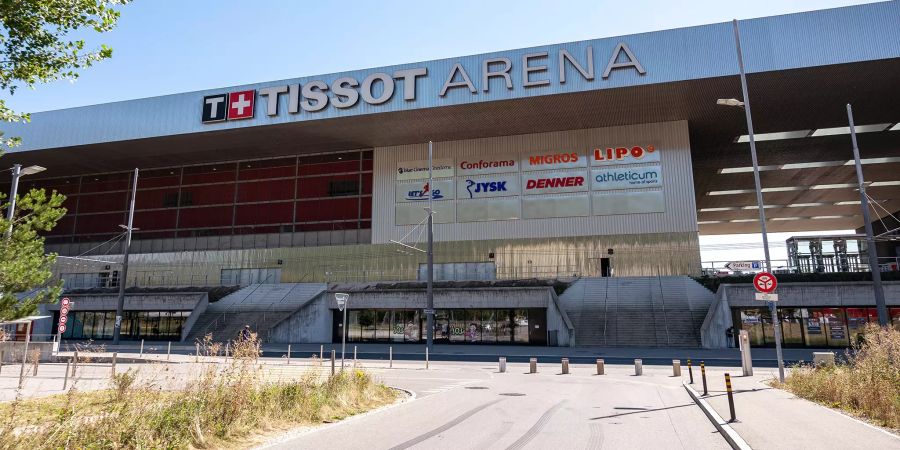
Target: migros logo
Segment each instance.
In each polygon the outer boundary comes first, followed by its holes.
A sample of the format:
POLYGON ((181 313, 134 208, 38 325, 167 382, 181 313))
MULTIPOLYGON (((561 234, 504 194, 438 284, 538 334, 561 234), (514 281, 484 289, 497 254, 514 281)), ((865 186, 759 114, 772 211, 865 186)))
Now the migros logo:
POLYGON ((632 159, 639 160, 650 154, 654 153, 656 150, 652 144, 645 147, 641 146, 623 147, 608 147, 604 149, 600 148, 594 149, 593 154, 594 161, 620 161, 626 159, 632 159))
POLYGON ((579 155, 575 152, 569 152, 565 153, 561 153, 541 155, 529 156, 528 161, 531 166, 556 164, 567 163, 574 163, 579 161, 579 155))

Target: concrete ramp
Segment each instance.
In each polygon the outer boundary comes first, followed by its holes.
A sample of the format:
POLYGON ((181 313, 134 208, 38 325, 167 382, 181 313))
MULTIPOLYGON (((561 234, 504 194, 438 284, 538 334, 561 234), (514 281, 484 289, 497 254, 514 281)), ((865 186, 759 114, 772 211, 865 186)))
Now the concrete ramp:
POLYGON ((298 309, 325 290, 327 285, 323 283, 281 283, 279 284, 253 284, 239 290, 209 305, 205 313, 200 316, 184 340, 189 343, 202 338, 207 334, 212 334, 214 341, 225 341, 234 339, 246 324, 265 341, 271 326, 298 309))
POLYGON ((700 347, 700 329, 714 295, 689 277, 683 276, 584 278, 576 282, 559 297, 560 303, 574 324, 576 346, 591 346, 700 347))

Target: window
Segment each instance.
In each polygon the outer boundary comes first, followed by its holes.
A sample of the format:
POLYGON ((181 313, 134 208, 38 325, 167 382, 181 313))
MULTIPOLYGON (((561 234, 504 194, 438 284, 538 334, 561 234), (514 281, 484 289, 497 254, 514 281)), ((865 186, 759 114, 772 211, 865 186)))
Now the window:
POLYGON ((345 180, 337 180, 329 181, 328 190, 328 196, 335 197, 353 195, 359 195, 359 180, 347 179, 345 180))
POLYGON ((178 192, 169 192, 164 194, 163 201, 163 207, 177 207, 179 204, 178 200, 179 196, 178 192))

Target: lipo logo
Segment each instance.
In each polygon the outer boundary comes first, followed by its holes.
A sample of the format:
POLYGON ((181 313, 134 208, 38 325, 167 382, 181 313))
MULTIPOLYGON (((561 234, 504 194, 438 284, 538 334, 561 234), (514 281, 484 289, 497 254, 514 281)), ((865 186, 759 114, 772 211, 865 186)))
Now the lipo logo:
POLYGON ((206 123, 219 122, 227 120, 249 119, 254 117, 256 90, 246 90, 244 91, 238 91, 225 94, 210 95, 203 98, 202 113, 202 123, 206 123))
POLYGON ((634 162, 655 161, 659 161, 659 155, 656 148, 652 145, 646 146, 618 147, 596 148, 593 152, 593 160, 596 162, 624 162, 628 160, 634 160, 634 162))

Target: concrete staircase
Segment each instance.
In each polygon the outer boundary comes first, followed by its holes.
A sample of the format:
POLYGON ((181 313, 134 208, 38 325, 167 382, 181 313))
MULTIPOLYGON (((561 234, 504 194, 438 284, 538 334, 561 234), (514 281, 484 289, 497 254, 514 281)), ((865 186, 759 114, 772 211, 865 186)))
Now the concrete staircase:
POLYGON ((685 276, 654 277, 584 278, 576 282, 560 296, 560 304, 566 311, 575 326, 575 341, 578 346, 592 346, 700 347, 700 328, 714 295, 690 278, 685 276))
POLYGON ((235 339, 245 325, 250 325, 252 330, 258 334, 262 340, 266 341, 269 329, 274 325, 326 289, 326 283, 281 283, 279 284, 253 284, 243 288, 209 305, 206 311, 199 317, 187 336, 185 342, 194 342, 203 339, 205 335, 211 333, 215 341, 224 341, 235 339))

